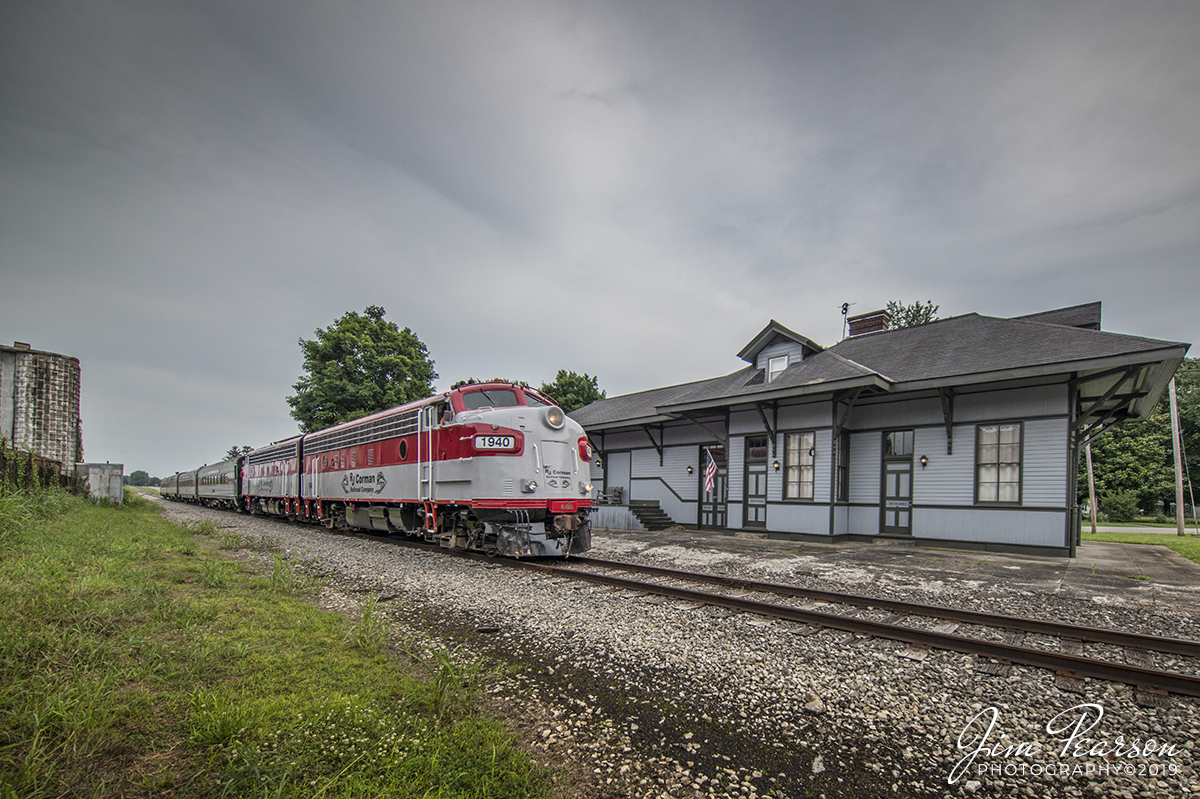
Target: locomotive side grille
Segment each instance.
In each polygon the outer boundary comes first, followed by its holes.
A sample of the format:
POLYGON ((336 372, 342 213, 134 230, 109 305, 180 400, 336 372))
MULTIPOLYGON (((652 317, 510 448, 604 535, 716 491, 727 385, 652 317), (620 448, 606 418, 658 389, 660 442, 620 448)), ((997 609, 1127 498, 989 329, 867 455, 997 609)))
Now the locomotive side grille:
POLYGON ((511 478, 503 480, 503 496, 510 497, 515 494, 515 480, 511 478))
POLYGON ((265 448, 254 452, 249 455, 248 462, 253 465, 266 463, 295 456, 297 443, 294 439, 292 441, 282 444, 265 448))
POLYGON ((351 447, 391 438, 413 434, 418 431, 418 409, 406 413, 380 419, 371 423, 333 432, 314 435, 305 440, 305 455, 314 455, 346 447, 351 447))

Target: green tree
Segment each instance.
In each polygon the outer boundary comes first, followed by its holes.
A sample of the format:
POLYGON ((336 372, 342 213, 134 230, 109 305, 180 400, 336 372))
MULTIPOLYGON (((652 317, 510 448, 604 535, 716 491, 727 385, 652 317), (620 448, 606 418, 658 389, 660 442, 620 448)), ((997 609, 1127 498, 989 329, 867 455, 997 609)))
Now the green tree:
POLYGON ((240 447, 234 445, 224 454, 224 460, 230 460, 250 452, 253 448, 244 445, 240 447))
POLYGON ((293 387, 297 394, 286 398, 302 432, 311 432, 428 396, 432 393, 432 383, 437 377, 426 347, 409 328, 400 329, 396 323, 384 320, 385 310, 378 306, 368 306, 362 314, 349 311, 328 328, 315 330, 315 340, 299 340, 304 360, 304 374, 293 387))
POLYGON ((128 484, 134 486, 146 486, 151 484, 151 479, 147 472, 140 470, 135 470, 128 475, 128 484))
POLYGON ((556 401, 566 414, 606 397, 606 392, 599 389, 597 377, 560 369, 552 383, 542 383, 540 390, 556 401))
POLYGON ((898 301, 888 301, 886 310, 890 317, 890 328, 897 328, 918 326, 938 319, 937 314, 939 307, 930 301, 924 303, 918 302, 907 305, 898 301))

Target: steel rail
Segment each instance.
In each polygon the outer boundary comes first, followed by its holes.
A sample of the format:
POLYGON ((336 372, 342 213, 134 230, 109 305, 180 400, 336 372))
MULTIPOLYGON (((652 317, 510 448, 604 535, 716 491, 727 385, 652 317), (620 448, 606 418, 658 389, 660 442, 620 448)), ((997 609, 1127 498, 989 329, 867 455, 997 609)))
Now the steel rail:
MULTIPOLYGON (((848 605, 852 597, 863 600, 866 606, 890 609, 892 604, 924 609, 926 615, 941 617, 940 610, 1002 620, 1054 625, 1053 623, 879 599, 688 572, 575 556, 559 566, 535 561, 492 557, 481 553, 446 548, 423 542, 353 533, 376 540, 516 568, 564 578, 625 589, 784 620, 937 649, 960 652, 1010 663, 1044 668, 1074 678, 1091 678, 1127 684, 1149 691, 1164 691, 1200 698, 1200 677, 1122 664, 928 630, 723 595, 569 568, 574 564, 640 571, 679 579, 722 584, 743 588, 760 586, 799 592, 796 596, 848 605)), ((1187 641, 1100 630, 1111 634, 1134 636, 1141 639, 1187 641)), ((1060 625, 1069 629, 1096 630, 1060 625)))
POLYGON ((998 614, 829 591, 708 574, 675 570, 578 556, 573 556, 568 563, 621 570, 756 591, 866 608, 871 607, 907 615, 917 615, 1029 633, 1137 648, 1177 655, 1200 657, 1200 641, 1165 637, 998 614))
POLYGON ((1177 694, 1200 697, 1200 677, 1096 660, 1090 658, 970 638, 949 633, 944 633, 734 597, 577 570, 562 566, 519 560, 503 561, 505 565, 562 577, 652 594, 820 627, 826 627, 861 635, 895 640, 914 645, 960 652, 1012 663, 1044 668, 1076 678, 1090 678, 1123 683, 1151 691, 1162 690, 1177 694))

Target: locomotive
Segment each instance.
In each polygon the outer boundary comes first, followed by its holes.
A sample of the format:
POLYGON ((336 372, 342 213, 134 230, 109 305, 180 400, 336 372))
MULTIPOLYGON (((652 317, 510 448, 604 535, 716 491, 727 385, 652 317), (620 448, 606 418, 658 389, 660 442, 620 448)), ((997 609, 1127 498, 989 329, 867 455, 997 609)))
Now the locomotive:
POLYGON ((497 381, 461 384, 450 391, 315 432, 277 442, 232 459, 166 478, 159 489, 167 499, 321 524, 330 529, 348 528, 418 536, 445 548, 474 550, 496 555, 519 557, 552 557, 584 552, 591 548, 589 515, 593 508, 590 478, 591 449, 585 431, 544 394, 522 384, 497 381))

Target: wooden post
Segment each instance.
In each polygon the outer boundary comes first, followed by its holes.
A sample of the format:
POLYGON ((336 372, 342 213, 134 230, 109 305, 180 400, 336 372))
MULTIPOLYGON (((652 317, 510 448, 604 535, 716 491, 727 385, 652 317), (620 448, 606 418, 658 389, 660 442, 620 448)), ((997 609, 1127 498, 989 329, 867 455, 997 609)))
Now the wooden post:
POLYGON ((1091 531, 1094 535, 1097 531, 1097 506, 1096 501, 1092 460, 1089 440, 1085 445, 1085 451, 1087 471, 1089 496, 1089 503, 1091 522, 1091 531))
POLYGON ((1177 535, 1184 536, 1183 488, 1182 481, 1182 458, 1181 435, 1178 414, 1175 380, 1173 376, 1169 384, 1169 403, 1175 474, 1177 535))

